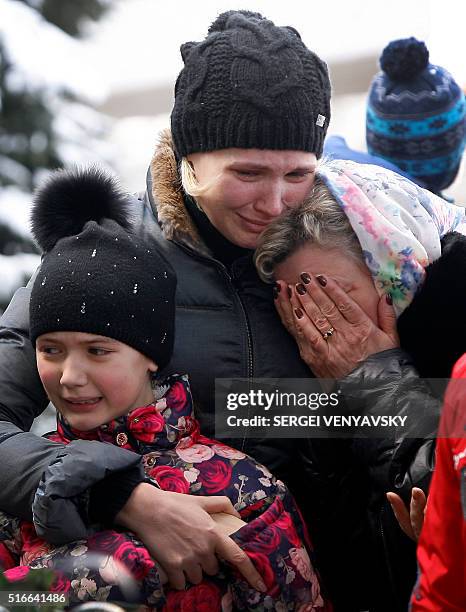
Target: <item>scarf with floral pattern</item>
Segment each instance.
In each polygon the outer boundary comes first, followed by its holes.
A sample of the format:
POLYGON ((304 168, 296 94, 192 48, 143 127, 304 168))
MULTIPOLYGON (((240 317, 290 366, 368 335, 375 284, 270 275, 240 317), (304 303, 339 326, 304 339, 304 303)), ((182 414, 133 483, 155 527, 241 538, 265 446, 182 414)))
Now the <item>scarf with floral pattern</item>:
POLYGON ((410 304, 417 290, 423 282, 427 266, 441 256, 441 239, 446 233, 454 231, 466 234, 466 222, 465 209, 449 203, 394 172, 377 166, 360 164, 347 160, 333 160, 320 165, 319 175, 344 211, 360 243, 365 261, 372 275, 378 294, 391 294, 397 317, 410 304))

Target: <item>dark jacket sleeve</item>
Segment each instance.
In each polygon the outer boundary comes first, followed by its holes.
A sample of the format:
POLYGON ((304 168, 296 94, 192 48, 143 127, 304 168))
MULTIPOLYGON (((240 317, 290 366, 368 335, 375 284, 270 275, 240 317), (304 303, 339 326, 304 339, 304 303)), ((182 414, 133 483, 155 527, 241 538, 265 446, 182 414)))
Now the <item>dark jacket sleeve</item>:
POLYGON ((88 533, 90 489, 100 482, 132 469, 142 482, 144 474, 141 456, 131 451, 97 441, 75 440, 63 448, 45 470, 36 492, 32 508, 33 518, 37 534, 53 544, 62 544, 68 541, 84 538, 88 533))
POLYGON ((409 501, 412 487, 418 486, 424 489, 428 488, 434 465, 434 455, 435 441, 442 401, 436 396, 426 380, 421 379, 410 358, 402 349, 391 349, 372 356, 338 384, 348 412, 371 416, 397 416, 406 417, 405 426, 388 429, 386 437, 355 438, 352 443, 353 453, 367 471, 372 486, 379 495, 388 491, 397 491, 405 501, 409 501))
MULTIPOLYGON (((63 453, 65 446, 45 439, 29 432, 34 419, 42 413, 48 402, 37 372, 34 350, 29 340, 29 299, 32 279, 26 288, 19 288, 0 321, 0 509, 20 518, 32 520, 32 505, 41 478, 63 453)), ((143 480, 137 456, 116 447, 109 451, 109 445, 99 443, 92 453, 93 465, 89 463, 81 449, 73 457, 74 447, 69 445, 66 452, 68 470, 72 464, 77 475, 85 469, 100 477, 89 481, 90 486, 102 478, 100 489, 96 485, 90 489, 87 508, 95 521, 109 522, 123 506, 137 483, 143 480), (115 460, 115 469, 111 470, 111 460, 115 460), (112 472, 119 474, 118 481, 112 472)), ((63 537, 74 538, 74 525, 68 521, 62 525, 63 537)), ((43 519, 43 535, 47 537, 47 519, 43 519)), ((61 494, 55 488, 53 493, 66 498, 67 490, 61 494)), ((49 488, 41 486, 46 497, 49 488)), ((86 522, 82 507, 80 517, 86 522)))

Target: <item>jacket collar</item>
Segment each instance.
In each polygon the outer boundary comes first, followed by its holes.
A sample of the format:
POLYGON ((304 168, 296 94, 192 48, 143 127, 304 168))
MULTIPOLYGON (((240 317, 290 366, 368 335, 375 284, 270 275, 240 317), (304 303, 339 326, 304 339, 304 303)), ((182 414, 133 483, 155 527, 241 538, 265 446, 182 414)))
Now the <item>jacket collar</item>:
POLYGON ((147 179, 147 192, 152 209, 158 220, 165 238, 186 246, 205 256, 213 256, 203 241, 185 206, 184 196, 174 151, 171 133, 168 129, 161 132, 150 166, 147 179))
POLYGON ((147 452, 151 450, 158 450, 174 448, 179 445, 185 448, 196 442, 200 433, 199 424, 193 416, 193 404, 188 377, 184 375, 175 374, 153 382, 154 403, 133 409, 126 415, 120 416, 90 431, 82 431, 72 428, 61 414, 57 412, 57 431, 53 439, 66 444, 76 439, 95 440, 115 444, 126 449, 147 452))

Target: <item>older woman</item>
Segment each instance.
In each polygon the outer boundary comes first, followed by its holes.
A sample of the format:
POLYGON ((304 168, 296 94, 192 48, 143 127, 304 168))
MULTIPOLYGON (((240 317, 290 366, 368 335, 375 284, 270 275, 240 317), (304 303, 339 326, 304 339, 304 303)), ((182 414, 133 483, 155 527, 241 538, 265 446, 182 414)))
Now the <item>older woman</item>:
MULTIPOLYGON (((320 165, 311 194, 305 202, 271 224, 261 237, 256 254, 256 264, 263 279, 275 282, 276 305, 284 324, 297 340, 301 356, 315 374, 323 378, 344 378, 339 387, 350 404, 353 399, 365 414, 414 414, 413 427, 388 439, 355 440, 345 447, 348 456, 336 468, 342 478, 353 470, 366 483, 362 489, 362 500, 346 498, 349 509, 360 501, 361 512, 367 512, 366 537, 373 564, 378 570, 374 575, 376 591, 384 594, 383 581, 397 586, 400 607, 388 604, 388 609, 401 609, 407 600, 414 576, 414 551, 395 524, 385 501, 385 492, 395 488, 407 498, 413 484, 425 489, 430 479, 438 403, 421 401, 414 395, 419 382, 401 368, 410 359, 399 347, 395 320, 396 316, 401 347, 409 350, 413 363, 423 376, 447 377, 454 363, 466 348, 466 327, 463 319, 466 302, 466 237, 465 209, 451 205, 400 176, 375 166, 366 166, 347 161, 333 161, 320 165), (352 324, 362 313, 387 332, 384 361, 371 362, 369 337, 356 342, 352 324), (334 356, 349 353, 362 364, 350 373, 346 369, 334 366, 334 356), (454 326, 449 333, 449 320, 454 326)), ((344 546, 346 525, 335 527, 337 545, 344 546)), ((328 458, 319 456, 318 445, 314 444, 314 458, 324 466, 328 458)), ((325 536, 317 532, 316 541, 325 536)))

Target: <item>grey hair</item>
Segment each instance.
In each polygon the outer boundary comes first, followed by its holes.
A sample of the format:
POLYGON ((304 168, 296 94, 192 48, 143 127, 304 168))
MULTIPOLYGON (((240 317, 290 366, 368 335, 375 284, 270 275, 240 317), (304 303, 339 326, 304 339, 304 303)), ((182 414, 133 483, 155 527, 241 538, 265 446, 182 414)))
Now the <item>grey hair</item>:
POLYGON ((285 260, 305 244, 311 244, 323 249, 338 249, 355 259, 359 263, 364 265, 364 260, 360 244, 344 212, 322 179, 317 175, 310 194, 301 205, 290 210, 282 216, 273 221, 261 235, 254 258, 256 267, 262 280, 270 283, 275 280, 274 273, 276 266, 285 260))

